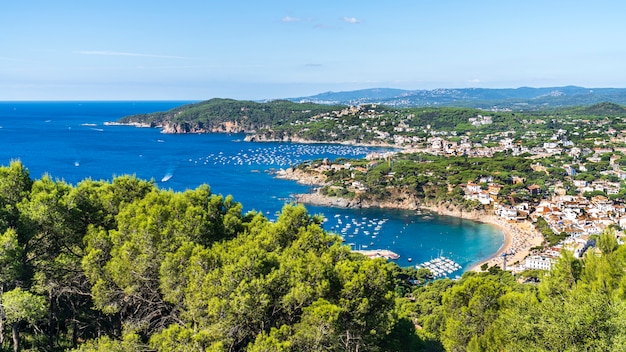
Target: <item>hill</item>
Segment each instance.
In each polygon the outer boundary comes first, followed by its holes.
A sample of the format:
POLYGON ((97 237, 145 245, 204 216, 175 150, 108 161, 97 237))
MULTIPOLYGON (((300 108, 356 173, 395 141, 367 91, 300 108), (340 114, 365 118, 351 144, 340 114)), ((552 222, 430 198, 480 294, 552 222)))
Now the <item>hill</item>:
POLYGON ((587 107, 583 107, 575 108, 571 110, 572 114, 580 115, 585 116, 620 116, 626 114, 626 108, 617 104, 609 102, 604 102, 592 105, 587 107))
POLYGON ((342 108, 333 106, 308 103, 296 103, 283 100, 279 100, 263 103, 217 98, 197 103, 185 105, 163 112, 133 115, 122 118, 118 122, 124 124, 139 124, 151 127, 161 127, 165 133, 193 133, 224 132, 229 133, 252 132, 259 129, 309 118, 318 114, 325 113, 342 108))
POLYGON ((590 105, 606 101, 618 104, 626 104, 626 89, 620 88, 587 88, 575 86, 567 86, 563 87, 552 87, 538 88, 524 87, 512 89, 465 88, 459 89, 407 90, 380 88, 340 92, 327 92, 316 95, 305 97, 288 98, 287 100, 298 102, 310 102, 324 104, 331 104, 354 105, 366 103, 377 103, 397 107, 440 106, 469 107, 487 109, 534 110, 548 108, 590 105))

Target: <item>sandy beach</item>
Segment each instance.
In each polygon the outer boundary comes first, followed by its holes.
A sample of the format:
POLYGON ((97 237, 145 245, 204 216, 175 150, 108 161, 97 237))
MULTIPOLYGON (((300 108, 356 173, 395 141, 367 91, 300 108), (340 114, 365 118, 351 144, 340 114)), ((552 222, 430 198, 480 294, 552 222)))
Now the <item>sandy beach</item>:
POLYGON ((508 221, 493 215, 480 220, 479 221, 496 226, 504 233, 505 239, 503 244, 498 251, 490 258, 474 266, 471 270, 476 271, 481 271, 480 267, 486 262, 489 267, 497 265, 504 269, 504 259, 502 254, 507 253, 507 267, 521 263, 529 255, 532 248, 540 245, 543 241, 543 237, 534 227, 529 221, 508 221))
POLYGON ((530 254, 531 248, 541 245, 543 241, 543 237, 534 227, 530 221, 509 221, 493 214, 486 214, 483 212, 463 212, 442 207, 434 207, 421 205, 421 208, 438 214, 462 218, 485 223, 498 227, 503 233, 505 238, 503 244, 496 253, 489 258, 477 264, 470 270, 477 271, 481 271, 480 267, 486 262, 489 267, 497 265, 503 268, 504 261, 502 254, 507 253, 507 268, 523 262, 524 258, 530 254))
MULTIPOLYGON (((490 267, 497 265, 504 269, 504 261, 503 254, 507 253, 507 268, 519 264, 529 255, 532 248, 541 245, 544 238, 534 227, 530 221, 510 221, 497 216, 493 214, 487 214, 484 212, 465 212, 440 206, 436 207, 412 204, 393 203, 395 204, 377 204, 383 208, 392 208, 415 209, 416 207, 442 215, 457 217, 489 224, 497 227, 504 233, 504 242, 497 252, 487 259, 477 264, 470 270, 477 271, 481 271, 480 267, 485 263, 490 267)), ((340 207, 348 207, 363 206, 363 204, 354 204, 350 201, 342 198, 324 196, 316 192, 311 194, 296 195, 296 198, 299 202, 322 205, 340 207)))
MULTIPOLYGON (((536 230, 530 221, 513 221, 507 220, 493 214, 488 214, 483 211, 463 211, 442 206, 430 206, 418 203, 414 200, 408 199, 404 202, 373 203, 369 204, 343 198, 325 196, 317 192, 306 194, 293 195, 297 202, 345 208, 356 207, 366 207, 397 208, 410 210, 421 209, 433 212, 442 215, 457 217, 489 224, 497 227, 504 233, 504 242, 497 252, 487 259, 477 264, 470 270, 481 271, 480 267, 485 263, 490 267, 497 265, 504 269, 504 261, 503 254, 507 253, 507 267, 519 264, 529 255, 532 248, 541 245, 544 239, 542 235, 536 230)), ((299 170, 288 169, 279 173, 276 177, 295 180, 303 184, 314 185, 322 185, 326 178, 322 175, 312 175, 299 170)))

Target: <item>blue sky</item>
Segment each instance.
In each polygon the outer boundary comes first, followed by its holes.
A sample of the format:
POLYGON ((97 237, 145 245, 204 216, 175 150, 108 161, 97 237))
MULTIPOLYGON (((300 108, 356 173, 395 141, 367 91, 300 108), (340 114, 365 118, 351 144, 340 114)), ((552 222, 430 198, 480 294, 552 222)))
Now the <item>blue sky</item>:
POLYGON ((579 1, 493 1, 469 0, 351 1, 346 0, 288 1, 194 1, 136 0, 78 1, 4 0, 0 5, 0 100, 126 100, 209 99, 215 97, 255 99, 305 96, 327 91, 339 91, 379 87, 415 89, 481 87, 492 88, 541 87, 567 85, 594 87, 626 87, 626 2, 613 0, 579 1))

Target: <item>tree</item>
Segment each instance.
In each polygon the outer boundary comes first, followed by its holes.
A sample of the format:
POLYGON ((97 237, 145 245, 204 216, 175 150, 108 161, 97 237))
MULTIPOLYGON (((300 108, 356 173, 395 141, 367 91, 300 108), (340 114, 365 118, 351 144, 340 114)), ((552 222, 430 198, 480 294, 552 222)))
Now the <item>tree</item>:
POLYGON ((340 296, 338 304, 342 309, 339 316, 340 326, 340 339, 343 350, 358 351, 365 346, 378 345, 384 335, 391 326, 392 322, 387 312, 394 306, 393 294, 395 285, 390 264, 380 259, 376 260, 365 260, 361 262, 351 261, 338 263, 337 270, 343 287, 340 296))
POLYGON ((615 251, 618 247, 618 243, 615 234, 614 230, 607 230, 602 233, 599 237, 597 241, 597 246, 603 254, 608 256, 615 251))
POLYGON ((460 284, 451 288, 443 297, 442 301, 445 311, 445 325, 441 336, 441 340, 445 348, 450 351, 464 351, 473 338, 483 336, 493 322, 497 319, 500 308, 500 298, 511 289, 498 278, 508 274, 508 272, 488 275, 476 275, 468 277, 460 284))
POLYGON ((20 351, 20 340, 19 331, 21 322, 26 322, 30 324, 34 324, 45 316, 47 310, 45 297, 35 295, 18 287, 10 291, 5 292, 2 296, 2 304, 7 323, 12 324, 13 347, 15 352, 20 351))
POLYGON ((96 306, 104 312, 110 314, 119 314, 125 324, 149 335, 177 321, 176 312, 171 304, 163 299, 159 275, 161 266, 168 253, 176 252, 183 244, 190 242, 205 245, 233 236, 242 228, 241 213, 241 206, 228 198, 225 203, 221 196, 211 195, 209 186, 201 186, 197 190, 178 193, 153 189, 141 198, 128 203, 121 202, 119 212, 115 218, 118 228, 109 230, 101 228, 90 227, 87 239, 86 254, 82 263, 86 274, 93 286, 92 292, 96 306))
POLYGON ((140 336, 134 333, 125 333, 121 340, 114 340, 107 336, 104 336, 87 342, 83 344, 78 348, 71 350, 74 352, 140 352, 148 350, 148 346, 141 342, 140 336))
POLYGON ((18 228, 19 211, 17 206, 22 200, 28 196, 33 182, 30 178, 28 170, 24 167, 22 163, 18 161, 12 161, 8 167, 0 167, 0 232, 4 232, 8 228, 18 228))
MULTIPOLYGON (((14 229, 9 229, 0 236, 0 268, 2 268, 0 271, 0 300, 4 293, 9 287, 13 287, 18 283, 18 279, 21 277, 23 268, 22 263, 22 249, 18 242, 17 234, 14 229)), ((4 319, 5 317, 4 308, 0 303, 0 347, 4 341, 4 319)))
POLYGON ((539 287, 540 291, 542 297, 563 297, 564 294, 574 288, 581 275, 582 263, 574 257, 572 252, 567 250, 562 250, 561 255, 554 264, 549 273, 543 279, 539 287))

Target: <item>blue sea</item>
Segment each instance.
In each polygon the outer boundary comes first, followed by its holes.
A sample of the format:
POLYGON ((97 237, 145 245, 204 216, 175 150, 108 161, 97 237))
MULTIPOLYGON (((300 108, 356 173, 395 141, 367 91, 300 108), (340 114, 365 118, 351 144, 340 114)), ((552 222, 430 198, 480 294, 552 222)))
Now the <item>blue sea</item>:
MULTIPOLYGON (((244 205, 244 211, 261 211, 272 220, 285 203, 290 201, 292 194, 308 192, 310 188, 291 181, 276 179, 272 174, 277 170, 309 160, 319 158, 335 159, 341 157, 360 158, 378 149, 326 144, 262 143, 244 142, 244 134, 209 134, 177 135, 163 134, 157 129, 104 125, 127 115, 167 110, 190 102, 178 101, 165 101, 143 102, 0 102, 0 165, 8 165, 11 160, 20 159, 29 170, 32 178, 40 178, 43 174, 74 184, 85 178, 111 180, 114 176, 129 174, 154 181, 161 188, 181 191, 194 188, 202 184, 209 184, 213 193, 232 196, 244 205)), ((371 209, 360 210, 313 206, 306 206, 310 213, 323 215, 326 219, 324 227, 343 236, 348 244, 357 249, 390 249, 401 256, 397 263, 404 267, 429 260, 442 255, 452 259, 463 267, 456 275, 494 254, 505 241, 501 230, 489 225, 428 213, 420 214, 410 211, 371 209)))

